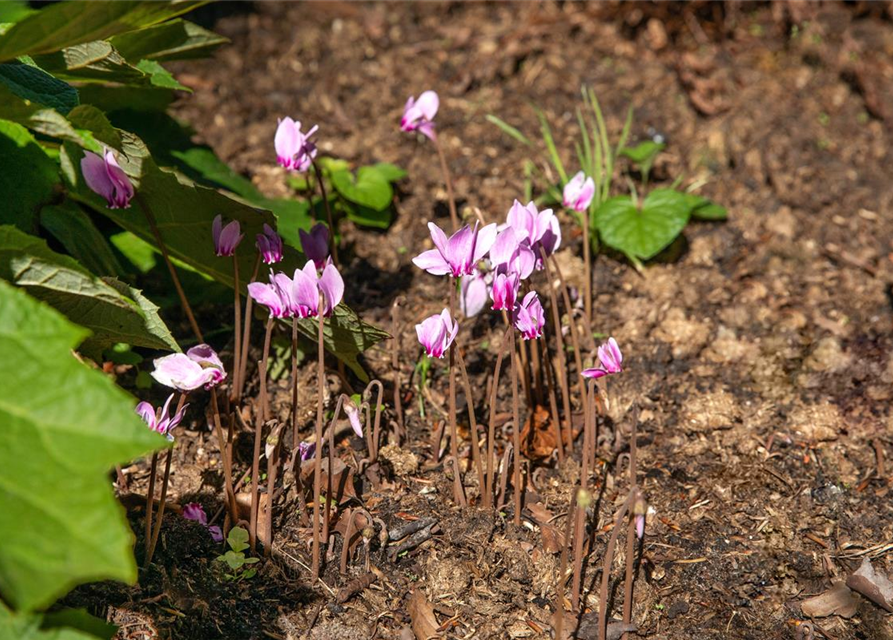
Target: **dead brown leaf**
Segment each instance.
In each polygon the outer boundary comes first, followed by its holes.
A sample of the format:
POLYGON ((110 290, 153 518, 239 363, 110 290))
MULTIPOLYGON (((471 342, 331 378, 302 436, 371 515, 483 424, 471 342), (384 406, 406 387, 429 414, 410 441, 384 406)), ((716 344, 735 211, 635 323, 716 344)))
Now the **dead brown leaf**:
POLYGON ((437 630, 439 626, 436 619, 432 605, 427 599, 422 591, 417 589, 412 591, 409 602, 408 608, 411 618, 413 631, 417 640, 428 640, 432 638, 440 637, 437 630))
POLYGON ((521 435, 521 449, 525 456, 532 459, 544 459, 550 457, 557 447, 558 437, 552 424, 550 412, 545 407, 537 406, 532 415, 525 423, 521 435))
POLYGON ((861 594, 888 612, 893 612, 893 584, 886 575, 875 570, 867 556, 858 569, 847 578, 846 585, 853 590, 861 594))
POLYGON ((820 594, 804 600, 801 604, 801 610, 804 615, 810 617, 826 617, 832 615, 839 615, 845 618, 851 618, 857 611, 859 600, 843 582, 835 582, 832 587, 820 594))

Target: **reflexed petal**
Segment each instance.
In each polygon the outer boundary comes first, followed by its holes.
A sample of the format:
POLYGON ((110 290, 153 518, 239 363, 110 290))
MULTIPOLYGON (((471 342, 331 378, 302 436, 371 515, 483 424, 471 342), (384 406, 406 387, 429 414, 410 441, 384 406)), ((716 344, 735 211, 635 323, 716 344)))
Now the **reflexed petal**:
POLYGON ((94 153, 87 151, 81 161, 81 169, 85 182, 90 189, 105 199, 110 207, 114 204, 114 187, 108 174, 103 158, 94 153))
POLYGON ((431 140, 435 142, 437 137, 435 127, 435 123, 431 122, 423 122, 417 126, 417 130, 431 140))
POLYGON ((217 525, 213 525, 208 527, 209 533, 214 541, 219 543, 223 541, 224 538, 221 527, 217 525))
POLYGON ((109 179, 113 187, 113 195, 114 205, 109 208, 128 208, 134 195, 134 188, 129 178, 123 170, 119 166, 113 152, 107 148, 104 155, 105 166, 109 179))
POLYGON ((303 270, 296 270, 294 274, 292 289, 293 306, 293 313, 299 317, 315 316, 318 312, 319 298, 319 292, 315 265, 311 259, 306 264, 303 270))
POLYGON ((499 233, 492 244, 490 250, 490 261, 495 265, 509 264, 518 247, 518 240, 517 235, 513 227, 509 226, 499 233))
POLYGON ((288 169, 292 168, 294 155, 298 152, 300 143, 299 127, 289 116, 279 121, 274 140, 274 144, 279 164, 288 169))
POLYGON ((330 263, 325 268, 322 275, 319 280, 318 285, 325 297, 325 307, 323 311, 323 315, 328 317, 343 298, 344 290, 344 284, 343 279, 335 265, 330 263))
POLYGON ((439 108, 439 97, 437 93, 431 90, 429 90, 422 93, 415 105, 427 121, 433 120, 439 108))
POLYGON ((597 379, 608 375, 608 372, 603 369, 599 368, 589 368, 591 369, 586 369, 581 372, 581 375, 586 378, 597 379))
POLYGON ((477 233, 472 261, 472 263, 476 263, 484 257, 491 249, 494 244, 497 237, 497 226, 494 222, 480 229, 477 233))
POLYGON ((473 231, 467 224, 460 229, 449 238, 446 249, 443 253, 444 257, 451 267, 453 276, 458 276, 470 273, 470 268, 473 264, 474 243, 477 231, 477 222, 473 231))
POLYGON ((361 438, 363 437, 363 426, 361 421, 359 409, 354 405, 352 401, 346 401, 343 406, 347 415, 351 426, 356 435, 361 438))
POLYGON ((156 430, 157 423, 157 419, 155 410, 149 402, 143 401, 138 403, 135 409, 136 413, 141 417, 150 429, 156 430))
POLYGON ((154 360, 155 368, 151 375, 161 384, 182 391, 190 391, 196 389, 207 383, 207 377, 201 365, 189 358, 186 354, 176 353, 154 360))
POLYGON ((488 300, 489 296, 486 281, 482 275, 477 274, 469 276, 463 276, 461 280, 461 284, 460 307, 464 316, 467 318, 475 316, 483 310, 488 300))
POLYGON ((428 222, 428 227, 433 243, 437 249, 445 259, 448 258, 448 246, 449 242, 446 235, 442 229, 432 222, 428 222))
POLYGON ((328 228, 324 225, 318 222, 309 233, 299 229, 299 233, 302 249, 306 257, 314 261, 315 266, 319 269, 323 267, 329 254, 329 233, 328 228))
POLYGON ((219 246, 221 233, 223 224, 222 223, 222 216, 218 214, 214 219, 212 223, 212 236, 215 248, 219 246))
POLYGON ((413 264, 433 275, 445 275, 451 272, 451 268, 438 249, 428 250, 417 256, 412 260, 413 264))

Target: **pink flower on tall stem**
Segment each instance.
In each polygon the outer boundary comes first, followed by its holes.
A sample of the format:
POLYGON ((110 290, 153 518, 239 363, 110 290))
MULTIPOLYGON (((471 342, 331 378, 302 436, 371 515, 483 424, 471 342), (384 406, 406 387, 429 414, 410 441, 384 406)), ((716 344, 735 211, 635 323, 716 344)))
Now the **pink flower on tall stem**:
POLYGON ((519 290, 520 282, 518 274, 514 273, 503 274, 499 273, 495 276, 491 292, 491 297, 493 301, 492 309, 497 311, 502 310, 511 312, 514 308, 519 290))
POLYGON ((314 126, 305 133, 301 133, 301 123, 290 118, 290 116, 280 120, 275 135, 274 144, 277 155, 277 162, 286 169, 290 171, 304 173, 310 168, 317 153, 316 145, 309 138, 318 130, 318 126, 314 126))
POLYGON ((619 373, 623 371, 622 366, 623 356, 615 339, 612 336, 607 342, 598 347, 597 351, 599 362, 601 366, 584 370, 581 374, 585 377, 595 379, 609 375, 619 373))
POLYGON ((282 261, 283 245, 282 239, 277 232, 272 229, 268 224, 263 224, 263 233, 256 236, 256 245, 259 252, 264 263, 270 265, 282 261))
POLYGON ((563 206, 580 213, 587 209, 590 205, 594 197, 595 191, 595 185, 593 179, 585 176, 584 172, 580 171, 565 185, 563 192, 563 206))
POLYGON ((525 340, 536 339, 541 337, 545 321, 543 308, 536 292, 532 291, 526 295, 521 303, 515 308, 513 316, 513 322, 515 327, 522 335, 525 340))
POLYGON ((536 257, 536 269, 542 269, 541 248, 548 257, 557 250, 561 241, 561 234, 558 220, 551 208, 538 211, 534 203, 530 202, 526 205, 522 205, 516 199, 507 216, 507 222, 520 238, 525 239, 536 257))
POLYGON ((146 423, 151 430, 163 435, 170 441, 175 440, 171 434, 172 430, 178 426, 184 417, 188 404, 186 404, 178 411, 173 416, 169 416, 169 408, 175 394, 171 394, 167 399, 160 413, 160 418, 154 407, 148 402, 143 401, 136 406, 135 410, 146 423))
POLYGON ((479 230, 477 221, 473 229, 467 225, 449 237, 433 222, 429 222, 428 227, 436 248, 425 251, 413 259, 413 263, 418 267, 427 271, 433 275, 449 275, 456 277, 471 275, 475 272, 476 263, 486 255, 496 239, 497 229, 495 224, 486 225, 479 230))
POLYGON ((448 351, 458 332, 459 328, 458 322, 453 320, 448 309, 444 309, 441 313, 430 316, 421 323, 415 326, 419 341, 424 348, 428 356, 440 358, 448 351))
POLYGON ((318 223, 312 227, 309 233, 299 229, 300 242, 304 253, 306 257, 314 262, 317 269, 322 270, 325 266, 329 257, 329 230, 324 224, 318 223))
POLYGON ((433 141, 436 137, 434 119, 439 107, 439 98, 436 92, 429 90, 422 93, 417 101, 411 96, 407 99, 400 125, 402 130, 406 132, 418 131, 433 141))
POLYGON ((273 318, 282 318, 291 317, 292 313, 291 291, 293 282, 284 273, 276 274, 270 273, 270 284, 259 282, 251 282, 247 287, 249 296, 258 303, 266 307, 273 318))
POLYGON ((303 269, 295 271, 291 295, 292 299, 292 313, 299 318, 316 317, 320 314, 319 303, 320 292, 324 295, 324 306, 321 313, 325 317, 330 317, 335 307, 342 301, 344 290, 344 282, 337 268, 332 264, 327 264, 321 275, 318 274, 313 260, 308 260, 303 269))
POLYGON ((128 208, 135 192, 131 180, 119 166, 112 150, 105 148, 102 156, 92 152, 86 151, 81 161, 81 168, 84 179, 88 187, 107 201, 108 209, 123 209, 128 208))
POLYGON ((182 391, 191 391, 203 386, 208 389, 217 385, 226 378, 226 373, 219 358, 212 348, 206 344, 200 344, 188 350, 185 354, 178 353, 165 356, 154 361, 155 369, 151 374, 160 384, 182 391))
POLYGON ((238 220, 231 221, 225 226, 223 225, 222 216, 218 214, 214 219, 212 225, 212 235, 214 243, 216 255, 220 257, 229 257, 233 256, 237 247, 244 236, 240 231, 240 224, 238 220))

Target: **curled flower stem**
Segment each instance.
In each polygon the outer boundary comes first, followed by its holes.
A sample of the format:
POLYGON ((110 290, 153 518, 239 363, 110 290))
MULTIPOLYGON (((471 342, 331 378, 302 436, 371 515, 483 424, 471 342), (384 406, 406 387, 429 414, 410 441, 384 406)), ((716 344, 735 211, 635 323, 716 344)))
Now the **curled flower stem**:
POLYGON ((235 402, 237 400, 239 372, 241 371, 241 356, 242 352, 241 333, 241 305, 239 283, 239 276, 238 259, 235 251, 232 256, 233 264, 234 290, 234 331, 233 380, 231 386, 230 398, 235 402))
POLYGON ((338 255, 336 236, 336 230, 334 224, 330 206, 327 196, 322 173, 316 161, 314 159, 312 163, 319 187, 326 212, 329 229, 329 236, 331 249, 331 253, 335 266, 340 268, 340 263, 338 255))
POLYGON ((321 489, 322 471, 321 463, 323 440, 323 408, 325 389, 324 351, 324 317, 322 311, 324 307, 324 295, 320 292, 320 299, 318 319, 318 384, 317 417, 315 431, 317 450, 314 461, 313 525, 312 550, 312 576, 314 581, 319 578, 320 562, 320 509, 319 498, 321 489))
POLYGON ((438 154, 448 197, 448 201, 453 231, 458 231, 460 225, 456 207, 451 176, 444 151, 438 137, 435 136, 432 141, 438 154))
POLYGON ((494 494, 496 466, 495 453, 495 426, 497 393, 502 361, 506 351, 512 340, 512 328, 510 324, 504 332, 501 347, 497 357, 491 386, 487 449, 487 479, 485 495, 485 503, 487 507, 495 509, 497 507, 494 494))
MULTIPOLYGON (((574 571, 571 603, 574 610, 578 610, 581 592, 583 556, 586 511, 578 506, 575 515, 574 546, 574 571)), ((581 462, 579 485, 581 491, 588 491, 590 468, 589 462, 591 454, 590 447, 591 439, 590 434, 594 417, 592 408, 589 401, 589 395, 584 395, 583 399, 584 407, 584 418, 583 451, 581 462)), ((584 384, 584 394, 586 394, 586 388, 584 384)))
POLYGON ((366 419, 365 424, 364 435, 366 440, 368 457, 361 462, 361 470, 367 465, 375 463, 378 458, 378 452, 380 441, 380 426, 382 406, 383 390, 383 384, 378 380, 372 380, 364 390, 363 395, 366 419), (371 397, 374 386, 378 390, 375 407, 374 420, 370 420, 370 408, 365 398, 371 397))
POLYGON ((547 342, 543 340, 543 357, 545 382, 548 389, 548 394, 551 417, 556 433, 558 463, 562 464, 564 460, 564 445, 563 440, 564 436, 561 426, 561 419, 558 406, 555 389, 557 377, 549 351, 547 342))
POLYGON ((181 284, 175 268, 170 259, 166 245, 163 240, 152 212, 144 198, 137 192, 135 197, 146 218, 150 228, 154 236, 170 274, 182 306, 194 333, 200 343, 204 342, 203 336, 181 284))
MULTIPOLYGON (((449 411, 450 445, 454 471, 454 480, 453 485, 455 501, 461 506, 468 506, 461 480, 458 453, 458 438, 456 422, 456 395, 455 372, 455 362, 456 340, 452 341, 449 350, 449 411)), ((450 318, 455 318, 455 303, 456 291, 455 280, 451 277, 449 281, 450 294, 449 299, 450 318)))
MULTIPOLYGON (((250 330, 252 321, 253 299, 250 295, 246 295, 244 322, 242 338, 242 348, 240 356, 240 368, 238 372, 238 380, 236 386, 236 399, 237 403, 241 401, 244 388, 247 369, 247 363, 250 340, 250 330)), ((250 282, 256 281, 261 261, 261 256, 259 252, 256 258, 254 267, 250 282)))
POLYGON ((267 406, 267 365, 270 346, 272 329, 274 320, 271 316, 267 322, 265 334, 263 356, 258 367, 258 373, 260 381, 260 396, 256 412, 254 446, 252 460, 251 493, 251 508, 249 530, 250 545, 253 554, 256 550, 257 530, 259 515, 259 464, 263 427, 265 422, 268 418, 269 410, 267 406))
MULTIPOLYGON (((270 558, 273 543, 272 525, 273 523, 273 501, 278 470, 279 456, 280 450, 278 436, 277 440, 267 460, 267 496, 265 528, 265 539, 264 558, 270 558)), ((266 395, 265 389, 262 395, 266 395)))
POLYGON ((513 466, 514 508, 514 524, 519 526, 521 521, 520 517, 522 506, 522 492, 520 442, 520 416, 518 392, 518 373, 515 334, 514 330, 510 333, 512 341, 511 357, 512 396, 513 414, 513 428, 512 432, 514 453, 513 466))
POLYGON ((479 485, 479 490, 483 496, 485 488, 485 481, 480 452, 478 428, 474 412, 472 391, 463 356, 460 349, 456 349, 456 353, 465 391, 467 408, 469 416, 471 439, 473 461, 477 473, 479 485))

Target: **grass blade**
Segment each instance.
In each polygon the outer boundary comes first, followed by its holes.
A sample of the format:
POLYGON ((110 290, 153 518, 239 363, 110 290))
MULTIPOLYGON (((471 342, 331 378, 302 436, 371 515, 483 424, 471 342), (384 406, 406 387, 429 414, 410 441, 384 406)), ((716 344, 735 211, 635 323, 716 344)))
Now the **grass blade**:
POLYGON ((493 114, 486 114, 486 120, 496 126, 509 136, 527 146, 532 146, 532 143, 521 131, 507 123, 493 114))

